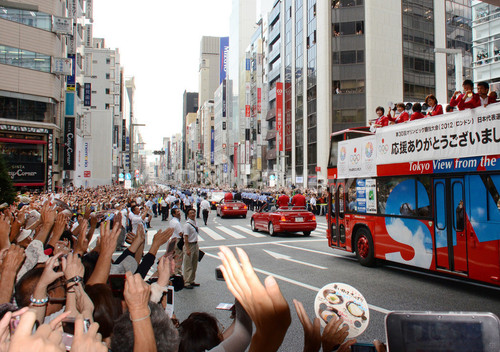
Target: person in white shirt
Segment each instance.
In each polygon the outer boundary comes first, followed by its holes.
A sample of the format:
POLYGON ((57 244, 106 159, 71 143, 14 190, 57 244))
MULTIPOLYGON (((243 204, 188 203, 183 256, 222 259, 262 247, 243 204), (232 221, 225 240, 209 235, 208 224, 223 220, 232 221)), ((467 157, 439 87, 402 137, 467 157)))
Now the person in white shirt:
POLYGON ((195 220, 196 214, 196 209, 189 209, 187 214, 188 218, 184 226, 184 230, 183 234, 184 240, 184 257, 183 261, 184 275, 185 288, 190 289, 194 287, 200 286, 200 284, 195 283, 195 279, 198 261, 199 254, 198 237, 198 227, 195 220))
POLYGON ((183 248, 182 242, 184 241, 182 227, 180 223, 181 213, 179 207, 175 207, 171 209, 172 218, 169 222, 169 228, 173 228, 174 230, 172 237, 177 239, 177 244, 175 247, 174 255, 175 265, 175 270, 174 274, 178 275, 182 275, 183 248))
POLYGON ((203 219, 205 226, 207 225, 208 217, 210 210, 211 207, 209 202, 208 201, 206 196, 205 196, 200 205, 202 211, 203 219))
POLYGON ((141 213, 141 211, 139 206, 138 205, 134 205, 131 207, 131 211, 128 216, 131 222, 132 230, 133 233, 136 234, 138 224, 143 224, 144 228, 145 230, 146 228, 146 224, 145 226, 144 220, 147 216, 148 214, 147 209, 143 209, 141 213))

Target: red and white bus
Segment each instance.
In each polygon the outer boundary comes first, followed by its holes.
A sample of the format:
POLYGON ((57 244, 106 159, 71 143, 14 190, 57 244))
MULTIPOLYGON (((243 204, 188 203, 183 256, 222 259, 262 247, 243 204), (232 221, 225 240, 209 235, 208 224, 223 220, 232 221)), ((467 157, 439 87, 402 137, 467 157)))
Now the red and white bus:
POLYGON ((500 284, 500 103, 488 106, 384 127, 371 134, 362 129, 343 131, 332 134, 329 164, 329 208, 327 237, 329 246, 355 253, 360 263, 367 266, 374 265, 377 259, 399 263, 428 270, 450 274, 495 285, 500 284))

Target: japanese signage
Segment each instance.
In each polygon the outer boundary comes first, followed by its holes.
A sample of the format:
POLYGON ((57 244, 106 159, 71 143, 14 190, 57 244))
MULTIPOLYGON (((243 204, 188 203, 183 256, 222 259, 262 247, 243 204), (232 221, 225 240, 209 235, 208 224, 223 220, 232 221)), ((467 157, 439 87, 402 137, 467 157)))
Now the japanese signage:
POLYGON ((237 159, 238 151, 238 143, 234 143, 234 176, 237 177, 238 177, 238 157, 237 159))
POLYGON ((262 107, 262 90, 261 88, 257 88, 257 113, 261 113, 262 107))
POLYGON ((440 115, 436 117, 428 118, 379 129, 376 134, 378 147, 377 164, 389 164, 407 162, 412 162, 415 169, 419 169, 417 162, 436 159, 451 159, 496 154, 500 145, 500 116, 498 106, 492 105, 485 108, 470 109, 448 115, 440 115), (497 121, 496 127, 491 121, 497 121))
POLYGON ((85 27, 85 46, 88 47, 92 47, 93 43, 93 25, 91 24, 87 24, 85 27))
POLYGON ((221 83, 225 80, 227 76, 227 72, 229 55, 229 37, 221 37, 220 40, 220 83, 221 83))
POLYGON ((84 106, 89 107, 91 106, 91 83, 84 83, 84 106))
POLYGON ((64 151, 63 170, 75 170, 75 118, 71 117, 65 117, 64 134, 64 151))
POLYGON ((277 140, 279 147, 279 152, 283 151, 283 83, 281 82, 277 82, 276 85, 276 124, 277 136, 277 140))
POLYGON ((246 105, 245 108, 245 117, 250 117, 251 115, 251 110, 250 105, 246 105))
POLYGON ((67 80, 67 89, 70 90, 75 90, 75 71, 76 67, 75 66, 75 55, 73 54, 69 55, 68 54, 68 58, 72 61, 72 70, 70 75, 68 75, 67 80))
POLYGON ((72 70, 73 63, 72 59, 68 58, 52 58, 51 65, 51 73, 56 74, 67 75, 67 76, 71 75, 73 71, 72 70))
POLYGON ((211 136, 210 153, 210 161, 211 165, 214 165, 214 151, 215 143, 214 128, 211 128, 211 136))
POLYGON ((62 17, 52 16, 52 32, 71 35, 73 34, 73 19, 69 18, 62 17))
POLYGON ((45 181, 45 163, 33 163, 23 162, 18 164, 16 163, 9 165, 8 173, 13 183, 17 183, 21 182, 26 183, 26 182, 41 183, 45 181))
POLYGON ((226 93, 226 88, 227 82, 225 79, 222 83, 223 87, 222 88, 222 117, 226 117, 227 110, 226 93))
POLYGON ((357 177, 365 177, 376 176, 376 162, 377 152, 375 147, 376 139, 375 135, 368 137, 343 141, 338 144, 339 151, 338 168, 338 178, 357 177))
POLYGON ((85 14, 88 19, 92 21, 93 19, 93 0, 86 0, 86 7, 85 14))

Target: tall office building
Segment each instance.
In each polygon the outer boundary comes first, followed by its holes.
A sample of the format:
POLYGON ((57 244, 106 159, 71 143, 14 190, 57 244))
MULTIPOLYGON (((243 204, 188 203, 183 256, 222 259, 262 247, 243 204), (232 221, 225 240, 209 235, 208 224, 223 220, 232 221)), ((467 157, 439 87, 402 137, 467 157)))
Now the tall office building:
POLYGON ((273 100, 273 81, 279 73, 273 71, 275 66, 281 65, 279 83, 283 84, 284 94, 284 120, 280 134, 285 135, 283 156, 277 155, 279 165, 278 174, 286 174, 288 179, 281 178, 281 182, 307 187, 326 183, 329 136, 331 132, 365 124, 373 117, 377 106, 387 107, 388 102, 413 101, 423 101, 428 94, 435 94, 440 103, 446 103, 455 87, 454 54, 435 53, 433 49, 460 49, 462 53, 464 78, 472 78, 471 8, 469 0, 390 0, 380 1, 346 0, 319 1, 313 0, 285 0, 274 2, 269 18, 268 60, 271 64, 267 73, 270 90, 269 101, 273 100), (286 141, 288 120, 291 125, 291 146, 287 152, 286 141), (278 15, 281 29, 279 40, 272 23, 278 24, 278 15), (272 57, 278 57, 275 46, 281 40, 279 56, 273 63, 272 57))
POLYGON ((476 0, 472 2, 472 16, 473 20, 472 24, 473 32, 473 70, 474 82, 487 81, 490 85, 490 90, 500 93, 500 7, 480 1, 476 0))
POLYGON ((182 170, 185 170, 187 166, 187 122, 186 118, 189 113, 196 113, 198 110, 198 93, 194 92, 190 92, 184 91, 183 97, 183 101, 182 132, 181 134, 182 138, 182 144, 181 148, 182 160, 181 162, 182 170))
POLYGON ((10 169, 9 173, 15 186, 21 188, 53 190, 63 186, 64 179, 71 180, 75 164, 75 142, 74 137, 82 119, 80 104, 82 97, 81 83, 83 64, 82 58, 84 35, 85 11, 91 17, 91 11, 83 8, 83 0, 67 4, 58 0, 42 1, 2 2, 0 9, 0 124, 0 152, 7 160, 10 169))

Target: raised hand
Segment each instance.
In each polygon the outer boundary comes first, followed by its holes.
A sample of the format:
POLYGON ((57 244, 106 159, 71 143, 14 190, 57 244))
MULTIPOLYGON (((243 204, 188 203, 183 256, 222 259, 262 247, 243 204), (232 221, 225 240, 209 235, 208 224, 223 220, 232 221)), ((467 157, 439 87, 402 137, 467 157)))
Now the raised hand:
POLYGON ((3 214, 1 215, 0 216, 0 249, 8 248, 10 245, 9 234, 10 236, 10 228, 11 228, 10 224, 10 220, 3 214))
POLYGON ((252 339, 250 347, 250 351, 277 351, 283 340, 287 330, 291 322, 290 310, 288 304, 280 291, 278 284, 272 276, 267 277, 263 286, 255 273, 247 255, 242 249, 237 248, 238 255, 241 262, 241 266, 230 249, 222 245, 219 254, 223 264, 221 268, 229 290, 242 305, 245 310, 250 316, 256 327, 256 332, 252 339))
POLYGON ((131 319, 137 319, 143 317, 147 315, 149 310, 148 304, 150 295, 150 287, 147 283, 146 284, 139 273, 134 275, 130 272, 126 272, 126 280, 124 290, 124 296, 130 315, 131 319))
POLYGON ((71 253, 65 258, 62 258, 62 268, 65 276, 67 280, 78 276, 83 278, 85 270, 80 258, 79 258, 77 254, 71 253))
POLYGON ((20 268, 25 258, 25 253, 23 248, 17 245, 12 244, 8 249, 2 262, 0 266, 0 272, 3 276, 6 273, 13 273, 17 274, 17 272, 20 268))
POLYGON ((98 333, 99 323, 92 323, 89 328, 87 332, 84 332, 84 322, 79 316, 75 321, 75 333, 73 339, 72 345, 70 351, 75 352, 107 352, 108 350, 105 344, 103 344, 101 334, 98 333))
POLYGON ((312 323, 303 306, 301 302, 294 299, 293 302, 295 306, 297 314, 301 323, 303 327, 304 333, 304 352, 315 352, 320 350, 322 341, 321 336, 321 327, 320 320, 316 317, 312 323))

